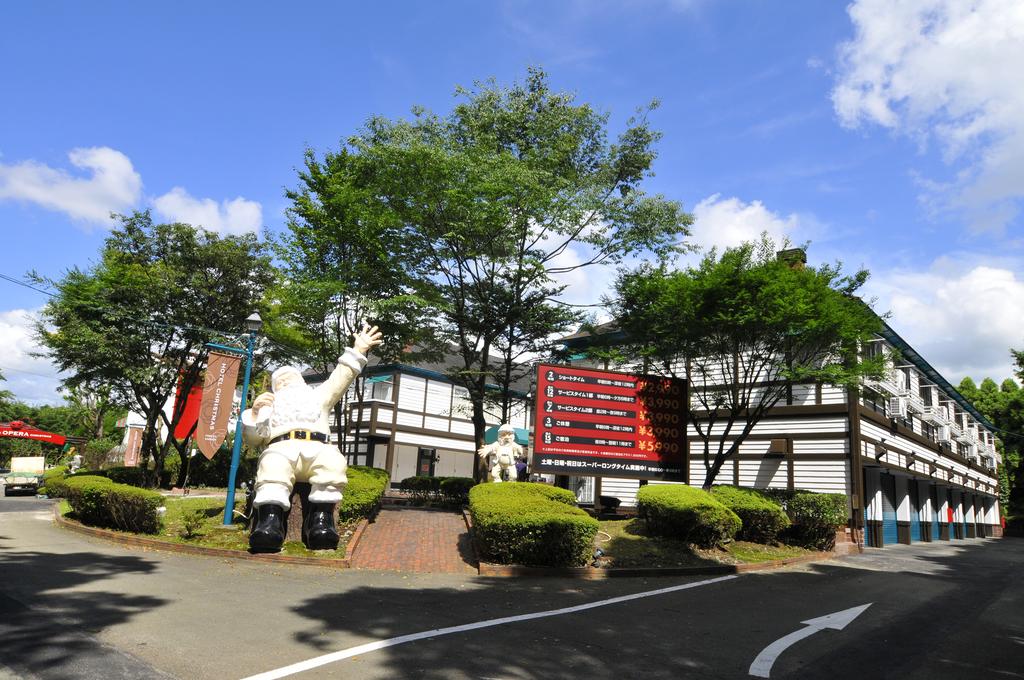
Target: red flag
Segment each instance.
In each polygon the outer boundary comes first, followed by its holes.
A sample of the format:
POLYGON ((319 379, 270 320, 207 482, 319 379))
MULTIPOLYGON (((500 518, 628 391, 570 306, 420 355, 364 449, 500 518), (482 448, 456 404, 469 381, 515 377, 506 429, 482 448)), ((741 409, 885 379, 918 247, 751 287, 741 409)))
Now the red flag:
POLYGON ((181 381, 179 380, 175 401, 175 411, 180 410, 181 414, 173 434, 175 438, 181 440, 186 438, 192 429, 193 425, 197 423, 203 391, 203 387, 197 384, 193 386, 188 395, 184 397, 184 404, 179 403, 183 398, 181 390, 181 381))

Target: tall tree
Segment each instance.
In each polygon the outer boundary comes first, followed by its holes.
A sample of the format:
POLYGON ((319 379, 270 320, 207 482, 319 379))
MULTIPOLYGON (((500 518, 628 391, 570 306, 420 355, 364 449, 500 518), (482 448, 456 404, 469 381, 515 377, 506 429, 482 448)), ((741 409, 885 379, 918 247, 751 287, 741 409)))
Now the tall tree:
POLYGON ((998 387, 993 379, 985 378, 979 387, 970 377, 965 377, 958 386, 958 391, 974 405, 997 429, 997 448, 1002 459, 997 468, 1000 491, 1000 502, 1004 512, 1015 514, 1024 512, 1024 476, 1021 472, 1021 460, 1024 449, 1024 393, 1013 379, 1007 378, 998 387))
MULTIPOLYGON (((303 351, 307 361, 316 369, 327 374, 367 318, 383 330, 385 341, 374 353, 383 363, 411 353, 409 348, 421 345, 430 335, 425 301, 417 295, 404 263, 408 258, 400 222, 373 197, 366 178, 368 172, 360 158, 344 148, 318 158, 312 150, 306 151, 304 168, 299 172, 299 188, 285 192, 292 205, 288 208, 288 230, 276 243, 284 278, 274 295, 280 302, 279 313, 293 331, 290 337, 281 338, 303 351)), ((346 450, 347 428, 343 426, 348 395, 334 407, 339 427, 339 448, 346 450)), ((355 381, 355 393, 362 393, 363 379, 355 381)))
POLYGON ((214 328, 229 334, 244 327, 244 319, 254 310, 264 308, 264 294, 275 276, 265 245, 252 234, 224 237, 184 224, 154 224, 148 211, 119 217, 120 223, 105 241, 98 262, 88 270, 70 269, 61 280, 47 281, 57 292, 44 308, 35 334, 59 368, 70 375, 63 383, 71 391, 84 386, 105 386, 114 398, 147 418, 142 447, 143 465, 153 460, 149 481, 158 481, 169 447, 177 444, 170 435, 182 415, 177 408, 169 414, 163 410, 180 384, 184 394, 199 380, 207 355, 205 343, 216 338, 214 328), (162 427, 168 434, 161 446, 158 433, 162 427))
POLYGON ((725 462, 732 458, 764 415, 784 399, 793 383, 820 382, 833 385, 858 387, 862 377, 881 373, 881 360, 863 358, 857 351, 858 344, 871 340, 882 325, 877 315, 855 295, 868 277, 866 270, 844 277, 840 265, 805 266, 776 256, 775 244, 765 236, 760 242, 726 250, 720 257, 713 250, 696 266, 680 270, 648 265, 620 274, 612 307, 622 355, 641 359, 647 371, 688 379, 693 404, 692 423, 703 444, 704 488, 710 488, 725 462))
POLYGON ((490 383, 506 394, 516 376, 516 360, 523 351, 544 349, 551 337, 565 332, 579 319, 574 310, 558 303, 566 285, 561 276, 587 268, 622 262, 623 258, 640 252, 656 260, 679 248, 691 219, 676 202, 644 193, 642 184, 651 173, 658 136, 645 119, 653 104, 629 121, 614 143, 609 141, 608 116, 575 99, 575 95, 551 90, 545 72, 531 68, 525 81, 504 88, 491 80, 456 92, 460 102, 443 117, 417 109, 412 120, 372 119, 350 145, 371 170, 373 194, 395 216, 408 243, 408 269, 416 275, 421 295, 434 305, 437 338, 460 358, 450 378, 468 390, 477 445, 483 440, 490 383))

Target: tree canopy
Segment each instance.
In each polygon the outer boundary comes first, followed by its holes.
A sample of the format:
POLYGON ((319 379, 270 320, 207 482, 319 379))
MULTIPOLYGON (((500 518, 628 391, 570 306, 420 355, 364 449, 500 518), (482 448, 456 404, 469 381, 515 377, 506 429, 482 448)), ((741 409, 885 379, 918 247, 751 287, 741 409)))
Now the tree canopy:
POLYGON ((882 328, 879 317, 855 295, 869 276, 865 270, 844 276, 840 265, 806 266, 777 257, 775 243, 765 237, 759 242, 705 255, 698 265, 678 270, 649 264, 621 274, 616 283, 616 297, 611 304, 621 340, 619 349, 623 357, 636 357, 647 371, 688 379, 691 388, 693 426, 703 442, 704 487, 710 488, 725 461, 732 457, 768 410, 783 401, 793 383, 817 382, 855 388, 864 376, 880 374, 881 361, 861 356, 857 348, 882 328))
POLYGON ((69 375, 63 382, 69 390, 100 385, 109 390, 109 397, 146 417, 142 453, 144 462, 154 459, 153 480, 161 473, 164 457, 174 438, 168 436, 162 446, 158 446, 158 428, 172 432, 181 413, 165 414, 164 405, 173 397, 180 382, 184 394, 198 381, 207 356, 206 342, 217 339, 217 332, 240 331, 252 310, 265 309, 264 294, 276 276, 265 245, 252 234, 224 237, 184 224, 155 224, 148 211, 119 217, 120 223, 106 239, 98 261, 88 269, 71 269, 60 280, 47 281, 57 292, 43 308, 35 333, 58 368, 69 375))
MULTIPOLYGON (((997 428, 997 445, 1000 451, 1002 460, 997 469, 1000 488, 1000 502, 1006 514, 1024 514, 1024 473, 1020 467, 1024 451, 1024 390, 1011 378, 1004 379, 999 386, 990 378, 985 378, 979 387, 970 377, 965 377, 958 386, 958 391, 966 398, 997 428)), ((1019 367, 1022 359, 1017 357, 1019 367)))
POLYGON ((659 134, 650 128, 646 117, 653 104, 629 121, 614 143, 609 140, 608 117, 568 93, 552 91, 545 72, 531 68, 524 82, 502 87, 492 80, 456 92, 459 100, 453 110, 442 117, 417 108, 412 120, 371 119, 350 144, 380 205, 392 216, 396 246, 418 296, 429 303, 435 345, 453 352, 461 362, 450 378, 470 391, 476 440, 481 444, 485 428, 484 410, 494 382, 505 397, 499 411, 507 418, 509 386, 518 376, 516 360, 526 352, 547 351, 552 337, 567 331, 579 318, 577 311, 558 302, 567 285, 560 276, 588 267, 621 262, 627 256, 643 252, 657 260, 679 248, 691 219, 675 201, 643 192, 643 181, 650 176, 659 134))

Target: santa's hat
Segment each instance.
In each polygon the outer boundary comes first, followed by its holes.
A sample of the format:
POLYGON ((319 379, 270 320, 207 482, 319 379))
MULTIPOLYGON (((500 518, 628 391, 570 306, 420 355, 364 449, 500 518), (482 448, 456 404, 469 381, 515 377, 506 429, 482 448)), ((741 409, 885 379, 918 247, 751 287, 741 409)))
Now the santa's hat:
POLYGON ((271 385, 276 386, 281 378, 289 374, 294 374, 301 379, 301 372, 295 366, 282 366, 274 371, 271 376, 271 385))

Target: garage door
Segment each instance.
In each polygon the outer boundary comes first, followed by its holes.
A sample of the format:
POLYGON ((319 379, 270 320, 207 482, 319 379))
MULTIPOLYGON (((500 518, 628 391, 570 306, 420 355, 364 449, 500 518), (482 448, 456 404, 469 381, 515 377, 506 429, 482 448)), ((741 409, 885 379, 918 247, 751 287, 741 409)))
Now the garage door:
POLYGON ((895 499, 895 477, 891 475, 883 473, 881 476, 882 518, 882 545, 898 544, 898 538, 897 521, 895 499))
POLYGON ((918 542, 922 541, 920 511, 919 486, 915 480, 909 480, 908 485, 908 499, 910 507, 910 536, 912 542, 918 542))

